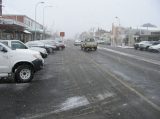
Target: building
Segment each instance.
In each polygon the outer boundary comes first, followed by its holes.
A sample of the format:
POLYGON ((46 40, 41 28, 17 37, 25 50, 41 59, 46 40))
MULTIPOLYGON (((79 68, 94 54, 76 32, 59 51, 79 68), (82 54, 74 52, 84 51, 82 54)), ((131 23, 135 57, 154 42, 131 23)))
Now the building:
POLYGON ((143 27, 135 28, 129 27, 115 26, 113 23, 112 28, 111 43, 114 46, 118 46, 118 45, 122 46, 125 45, 129 46, 133 46, 135 42, 146 41, 155 41, 160 40, 160 29, 156 28, 143 27))
POLYGON ((30 18, 25 15, 3 15, 0 21, 0 39, 17 39, 22 41, 25 42, 32 40, 35 40, 34 35, 35 37, 35 26, 36 24, 36 28, 37 40, 38 40, 42 39, 43 29, 43 25, 42 25, 30 18))

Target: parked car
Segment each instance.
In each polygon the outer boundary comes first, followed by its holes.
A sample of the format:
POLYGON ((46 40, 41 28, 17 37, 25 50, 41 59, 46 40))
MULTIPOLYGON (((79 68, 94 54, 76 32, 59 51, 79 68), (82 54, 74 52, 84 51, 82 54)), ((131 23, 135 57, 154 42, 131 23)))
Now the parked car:
POLYGON ((77 46, 81 45, 81 40, 75 40, 74 43, 75 46, 77 46))
POLYGON ((35 47, 30 47, 28 48, 35 51, 39 51, 42 57, 43 58, 47 58, 48 56, 48 54, 45 48, 35 47))
POLYGON ((136 43, 135 42, 134 47, 135 50, 139 49, 139 44, 141 43, 136 43))
POLYGON ((138 49, 142 50, 143 49, 142 46, 144 44, 149 44, 149 41, 142 41, 138 43, 136 43, 134 44, 134 48, 137 50, 138 49))
POLYGON ((83 42, 82 40, 81 46, 81 50, 93 50, 91 49, 97 50, 98 43, 96 42, 94 38, 86 38, 83 42))
POLYGON ((158 42, 156 41, 142 41, 139 43, 135 43, 134 46, 135 49, 145 50, 149 50, 148 49, 150 46, 158 44, 158 42))
POLYGON ((148 51, 153 52, 160 52, 160 44, 156 45, 154 45, 149 47, 148 50, 148 51))
POLYGON ((65 49, 65 44, 63 40, 59 38, 57 38, 54 40, 56 45, 59 51, 60 50, 63 49, 61 50, 65 49))
POLYGON ((47 45, 52 46, 52 50, 54 51, 58 49, 58 47, 57 47, 55 42, 53 41, 55 40, 39 40, 42 42, 47 45))
POLYGON ((47 52, 48 53, 52 53, 53 51, 53 46, 49 45, 46 44, 40 41, 30 41, 26 43, 25 44, 29 47, 36 47, 45 48, 47 52))
POLYGON ((7 46, 2 43, 0 43, 0 76, 1 78, 8 77, 14 77, 15 81, 19 83, 23 83, 30 82, 33 78, 35 72, 39 70, 43 67, 44 61, 40 54, 41 53, 30 51, 32 50, 18 49, 14 50, 7 46))
POLYGON ((100 44, 105 44, 105 41, 103 40, 97 40, 97 43, 100 44))
POLYGON ((18 40, 0 40, 0 42, 6 45, 7 45, 13 49, 13 50, 18 49, 29 49, 35 51, 40 52, 41 56, 44 58, 46 58, 48 55, 45 49, 43 48, 34 48, 26 46, 24 43, 18 40))

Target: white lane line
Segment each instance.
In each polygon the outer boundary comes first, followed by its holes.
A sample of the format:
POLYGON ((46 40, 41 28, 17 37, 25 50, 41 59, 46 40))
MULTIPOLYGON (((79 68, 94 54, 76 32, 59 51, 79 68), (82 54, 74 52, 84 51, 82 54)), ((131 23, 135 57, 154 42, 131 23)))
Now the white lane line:
POLYGON ((138 56, 125 53, 118 51, 106 48, 100 47, 97 48, 108 51, 114 53, 118 54, 132 58, 136 59, 137 60, 146 61, 144 62, 155 64, 160 66, 160 61, 149 59, 147 59, 143 57, 138 56))

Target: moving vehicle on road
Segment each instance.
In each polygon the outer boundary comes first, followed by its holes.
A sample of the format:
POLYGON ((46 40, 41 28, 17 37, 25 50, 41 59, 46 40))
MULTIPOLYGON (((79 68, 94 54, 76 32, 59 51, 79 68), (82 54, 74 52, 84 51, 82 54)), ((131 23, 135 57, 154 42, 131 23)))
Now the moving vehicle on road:
POLYGON ((81 50, 95 50, 96 52, 98 44, 95 40, 94 38, 86 38, 86 39, 82 41, 81 46, 81 50))
POLYGON ((12 49, 14 50, 17 49, 24 49, 34 51, 40 52, 41 56, 44 58, 46 58, 48 55, 45 49, 43 48, 36 48, 30 47, 26 45, 22 42, 18 40, 0 40, 0 42, 8 46, 12 49))
POLYGON ((14 78, 16 82, 20 83, 24 83, 29 82, 33 79, 34 73, 39 70, 43 67, 44 61, 40 54, 40 53, 29 50, 22 49, 18 49, 14 50, 7 46, 2 43, 0 43, 0 76, 1 78, 10 77, 14 78))
POLYGON ((74 43, 75 46, 77 46, 81 45, 81 40, 75 40, 74 43))

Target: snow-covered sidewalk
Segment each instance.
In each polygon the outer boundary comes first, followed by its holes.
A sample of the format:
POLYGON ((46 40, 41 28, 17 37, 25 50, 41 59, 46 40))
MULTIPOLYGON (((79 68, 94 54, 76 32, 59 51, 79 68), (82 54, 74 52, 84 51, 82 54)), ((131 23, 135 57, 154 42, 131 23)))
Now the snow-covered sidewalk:
POLYGON ((135 48, 131 46, 118 46, 116 47, 123 48, 127 48, 125 49, 131 48, 135 48))

